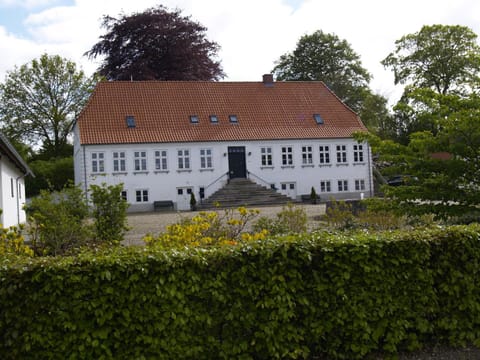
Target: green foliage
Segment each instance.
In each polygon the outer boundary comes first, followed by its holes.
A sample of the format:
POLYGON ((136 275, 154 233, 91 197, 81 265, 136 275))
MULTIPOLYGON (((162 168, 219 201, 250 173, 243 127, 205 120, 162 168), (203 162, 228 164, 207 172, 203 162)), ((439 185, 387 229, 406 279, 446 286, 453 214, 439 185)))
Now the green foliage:
POLYGON ((29 220, 28 233, 30 237, 33 249, 37 255, 62 255, 70 253, 78 249, 87 244, 92 235, 90 226, 87 225, 86 221, 88 214, 88 207, 85 200, 84 195, 80 188, 76 187, 67 187, 60 191, 56 192, 41 191, 39 196, 32 199, 30 203, 26 206, 26 210, 29 220))
POLYGON ((324 218, 328 226, 332 228, 345 230, 346 229, 350 229, 354 227, 355 218, 353 212, 351 204, 344 201, 338 201, 333 198, 327 203, 326 212, 324 218))
POLYGON ((316 204, 317 202, 317 194, 314 187, 312 186, 310 194, 310 199, 312 204, 316 204))
POLYGON ((307 215, 304 208, 296 206, 290 203, 283 207, 281 211, 276 214, 276 218, 274 219, 267 217, 262 217, 257 220, 253 226, 253 231, 259 232, 266 230, 270 235, 304 233, 307 229, 307 215))
POLYGON ((255 241, 233 247, 173 249, 169 251, 137 248, 117 248, 109 252, 83 253, 76 257, 5 260, 0 258, 0 352, 4 359, 72 358, 79 359, 119 358, 144 359, 295 359, 303 358, 365 359, 373 352, 392 354, 429 345, 434 339, 445 345, 460 345, 480 341, 480 291, 477 283, 480 258, 480 226, 471 226, 406 232, 329 234, 324 232, 255 241))
POLYGON ((76 117, 83 108, 96 82, 94 78, 87 79, 83 71, 79 71, 74 63, 57 55, 52 57, 44 53, 39 59, 35 59, 27 64, 8 72, 4 83, 0 85, 0 117, 2 121, 2 130, 9 138, 33 145, 41 145, 44 153, 49 153, 49 157, 64 156, 64 148, 68 143, 76 117))
POLYGON ((57 158, 46 160, 36 160, 29 162, 29 166, 36 177, 26 177, 26 195, 29 197, 34 196, 39 194, 41 190, 50 190, 59 191, 62 189, 74 180, 73 156, 62 158, 57 158))
POLYGON ((90 185, 90 192, 92 204, 92 216, 94 220, 95 233, 97 241, 103 244, 117 244, 123 240, 125 232, 128 230, 126 212, 129 204, 120 196, 123 189, 123 184, 111 185, 102 184, 102 186, 94 185, 90 185))
POLYGON ((196 210, 196 206, 197 202, 195 196, 193 192, 191 192, 190 197, 190 206, 191 210, 196 210))

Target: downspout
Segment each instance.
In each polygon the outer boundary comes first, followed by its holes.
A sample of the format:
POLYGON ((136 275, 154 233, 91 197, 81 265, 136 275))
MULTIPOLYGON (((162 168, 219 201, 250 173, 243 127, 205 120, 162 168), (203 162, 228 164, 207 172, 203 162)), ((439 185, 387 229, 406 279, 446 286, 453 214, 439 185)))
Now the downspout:
POLYGON ((371 157, 371 149, 368 143, 367 142, 368 160, 368 170, 370 194, 370 198, 374 196, 374 192, 372 180, 372 176, 371 157))

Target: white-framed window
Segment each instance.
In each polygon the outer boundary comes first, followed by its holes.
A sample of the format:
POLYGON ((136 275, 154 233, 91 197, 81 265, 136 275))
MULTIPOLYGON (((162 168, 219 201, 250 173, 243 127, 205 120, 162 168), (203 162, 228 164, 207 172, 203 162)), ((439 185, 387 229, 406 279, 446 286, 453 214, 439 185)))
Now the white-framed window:
POLYGON ((365 184, 365 180, 363 179, 356 179, 355 182, 355 190, 358 191, 364 191, 366 189, 365 184))
POLYGON ((293 148, 290 146, 283 146, 282 149, 282 165, 286 166, 290 166, 293 165, 293 148))
POLYGON ((19 181, 18 186, 18 198, 21 199, 22 197, 22 185, 19 181))
POLYGON ((347 192, 348 190, 348 180, 338 180, 338 192, 347 192))
POLYGON ((313 163, 313 153, 312 146, 302 146, 302 164, 305 165, 312 165, 313 163))
POLYGON ((363 163, 364 161, 364 156, 363 145, 361 144, 354 144, 353 147, 353 152, 354 162, 357 163, 363 163))
POLYGON ((212 153, 212 149, 208 148, 206 149, 200 149, 200 168, 203 169, 212 169, 213 167, 212 153))
POLYGON ((156 150, 154 151, 155 159, 155 170, 162 171, 167 171, 168 169, 167 150, 156 150))
POLYGON ((124 151, 121 151, 117 152, 113 152, 113 171, 116 172, 125 172, 126 170, 126 155, 124 151))
POLYGON ((134 170, 137 171, 146 171, 147 169, 147 152, 145 151, 134 151, 134 170))
POLYGON ((178 169, 181 170, 189 170, 190 168, 190 150, 188 149, 178 149, 177 151, 178 169))
POLYGON ((319 161, 321 165, 330 164, 330 150, 329 145, 320 145, 319 148, 319 156, 320 161, 319 161))
POLYGON ((128 195, 127 190, 122 190, 121 193, 121 199, 126 200, 124 201, 128 201, 128 195))
POLYGON ((92 152, 91 155, 91 159, 92 173, 101 173, 105 172, 105 154, 102 152, 92 152))
POLYGON ((262 147, 261 150, 261 165, 264 166, 273 166, 272 149, 271 147, 262 147))
POLYGON ((149 191, 146 189, 137 189, 135 192, 135 199, 137 203, 144 203, 149 201, 149 191))
POLYGON ((347 163, 347 154, 346 145, 336 145, 336 149, 337 163, 347 163))
POLYGON ((14 180, 15 179, 11 178, 11 197, 13 198, 15 196, 14 191, 14 187, 15 189, 14 184, 14 180))
POLYGON ((331 181, 329 180, 323 180, 321 181, 320 182, 320 192, 323 193, 331 192, 331 181))

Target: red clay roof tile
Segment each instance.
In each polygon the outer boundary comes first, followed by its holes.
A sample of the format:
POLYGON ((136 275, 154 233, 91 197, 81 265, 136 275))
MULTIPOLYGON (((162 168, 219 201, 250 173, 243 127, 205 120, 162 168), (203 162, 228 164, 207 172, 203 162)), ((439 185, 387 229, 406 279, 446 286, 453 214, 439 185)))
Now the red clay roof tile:
POLYGON ((275 82, 273 86, 266 86, 261 82, 219 82, 157 81, 125 82, 117 81, 99 83, 77 121, 81 144, 154 143, 171 142, 225 141, 288 139, 342 138, 350 137, 354 131, 367 131, 358 116, 338 99, 322 82, 275 82), (128 128, 126 121, 127 115, 133 115, 135 119, 135 128, 128 128), (314 121, 313 114, 320 114, 325 123, 320 125, 314 121), (195 124, 190 123, 190 115, 197 115, 200 121, 195 124), (210 123, 209 115, 217 115, 219 123, 210 123), (237 115, 238 123, 230 123, 228 115, 237 115))

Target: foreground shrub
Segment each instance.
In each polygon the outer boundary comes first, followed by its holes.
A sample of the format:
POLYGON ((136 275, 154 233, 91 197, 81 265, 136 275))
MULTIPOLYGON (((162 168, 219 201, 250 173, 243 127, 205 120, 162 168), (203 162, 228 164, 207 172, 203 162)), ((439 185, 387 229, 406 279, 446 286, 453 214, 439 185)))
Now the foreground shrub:
POLYGON ((88 216, 88 207, 83 193, 79 187, 66 187, 62 191, 52 192, 42 190, 39 196, 32 199, 30 204, 26 207, 26 211, 29 218, 29 224, 28 231, 31 241, 32 247, 36 255, 63 255, 85 246, 92 237, 91 227, 86 224, 86 220, 88 216))
POLYGON ((276 214, 276 218, 262 217, 257 220, 253 226, 253 230, 259 232, 266 230, 273 235, 295 233, 304 233, 307 229, 307 220, 308 220, 306 212, 304 208, 290 203, 283 207, 281 211, 276 214))
POLYGON ((113 185, 102 184, 102 186, 94 185, 90 185, 90 192, 92 204, 92 216, 94 220, 96 239, 100 243, 113 245, 118 244, 123 240, 125 233, 128 229, 126 212, 129 204, 120 196, 123 189, 123 184, 113 185))
POLYGON ((230 246, 163 250, 133 248, 116 248, 109 252, 83 253, 76 257, 27 259, 19 259, 14 262, 0 261, 0 353, 3 359, 215 359, 362 359, 377 351, 395 354, 398 350, 414 349, 434 342, 459 346, 469 343, 480 345, 480 288, 478 284, 478 267, 480 263, 480 225, 403 232, 343 234, 320 232, 308 235, 279 237, 230 246))
POLYGON ((192 218, 184 218, 178 223, 168 226, 166 232, 157 236, 147 235, 144 240, 148 246, 166 249, 173 248, 181 248, 186 246, 193 247, 203 247, 223 245, 236 245, 238 242, 264 239, 268 232, 264 230, 253 233, 247 232, 246 228, 250 221, 258 215, 258 210, 247 209, 243 207, 236 209, 226 209, 222 211, 201 212, 192 218))
POLYGON ((25 244, 25 240, 22 234, 22 228, 14 226, 7 228, 3 228, 0 224, 0 256, 12 254, 14 255, 29 256, 33 256, 33 250, 25 244))

